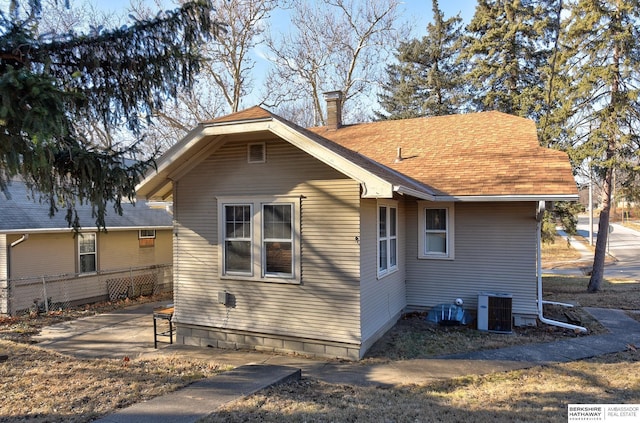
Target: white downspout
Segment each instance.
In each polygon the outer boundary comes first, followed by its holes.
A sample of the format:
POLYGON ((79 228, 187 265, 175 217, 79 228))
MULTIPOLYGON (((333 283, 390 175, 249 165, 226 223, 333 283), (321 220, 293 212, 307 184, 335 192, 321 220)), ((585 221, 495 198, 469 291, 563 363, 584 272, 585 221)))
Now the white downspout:
POLYGON ((11 270, 11 264, 12 260, 11 259, 11 253, 12 255, 11 249, 23 242, 27 240, 29 238, 29 234, 24 233, 22 237, 12 242, 7 250, 7 266, 6 270, 7 274, 6 276, 8 280, 11 276, 12 271, 11 270))
MULTIPOLYGON (((538 317, 541 322, 547 324, 580 331, 581 332, 586 333, 588 330, 584 327, 563 322, 553 320, 543 317, 543 303, 553 303, 544 301, 543 301, 542 278, 541 235, 543 215, 544 215, 544 202, 540 201, 538 207, 536 218, 537 222, 537 294, 538 298, 537 303, 538 313, 538 317)), ((567 305, 569 304, 554 303, 554 304, 567 305)))
POLYGON ((29 234, 23 234, 22 237, 11 243, 10 246, 12 248, 25 241, 29 238, 29 234))

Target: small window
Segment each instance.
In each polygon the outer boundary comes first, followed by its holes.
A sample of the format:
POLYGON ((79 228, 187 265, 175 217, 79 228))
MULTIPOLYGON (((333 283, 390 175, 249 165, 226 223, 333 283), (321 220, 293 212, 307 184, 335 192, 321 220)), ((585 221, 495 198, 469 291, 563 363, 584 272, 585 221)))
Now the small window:
POLYGON ((419 228, 420 232, 419 243, 419 258, 428 258, 453 259, 454 233, 454 226, 453 203, 448 203, 444 206, 437 203, 426 203, 422 202, 420 207, 419 220, 419 228))
POLYGON ((155 244, 156 232, 155 230, 145 229, 147 230, 139 230, 139 236, 138 234, 139 242, 139 247, 143 248, 146 247, 154 247, 155 244))
POLYGON ((155 239, 156 237, 156 231, 154 230, 147 229, 143 230, 140 230, 139 233, 139 239, 155 239))
POLYGON ((398 262, 397 225, 397 208, 395 205, 383 204, 379 204, 378 209, 378 278, 397 269, 398 262))
POLYGON ((266 147, 265 143, 252 143, 248 145, 248 163, 266 163, 266 147))
POLYGON ((85 233, 78 235, 79 267, 79 273, 94 273, 97 269, 97 259, 96 255, 97 251, 96 246, 96 233, 85 233))

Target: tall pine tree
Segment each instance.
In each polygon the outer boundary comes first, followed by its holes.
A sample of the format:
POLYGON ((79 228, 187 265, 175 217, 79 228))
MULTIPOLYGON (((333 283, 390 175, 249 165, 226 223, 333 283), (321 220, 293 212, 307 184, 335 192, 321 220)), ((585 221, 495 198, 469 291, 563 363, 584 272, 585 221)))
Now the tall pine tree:
MULTIPOLYGON (((563 25, 566 29, 561 40, 566 53, 560 73, 568 76, 571 83, 563 94, 567 101, 565 108, 571 110, 570 119, 565 123, 573 130, 565 145, 574 163, 579 164, 586 159, 590 159, 595 173, 603 182, 602 208, 599 219, 598 232, 592 273, 588 287, 589 293, 598 291, 603 280, 615 171, 624 167, 637 165, 639 157, 640 119, 640 2, 636 0, 577 0, 569 4, 570 15, 563 25)), ((633 172, 626 172, 618 175, 633 176, 633 172)))
POLYGON ((122 213, 121 201, 135 198, 135 187, 142 175, 153 163, 153 157, 137 161, 126 160, 137 156, 137 145, 101 147, 90 144, 76 124, 80 121, 100 121, 107 128, 125 127, 138 135, 153 111, 162 108, 163 103, 181 90, 190 89, 203 59, 198 50, 200 45, 211 40, 220 26, 212 18, 213 9, 210 2, 202 0, 186 3, 179 9, 163 13, 149 21, 137 21, 130 26, 107 31, 94 27, 89 34, 70 34, 52 37, 38 33, 38 24, 42 11, 40 0, 30 0, 25 3, 11 0, 9 12, 0 11, 0 188, 5 188, 12 178, 21 177, 49 206, 51 215, 64 208, 70 225, 77 229, 80 225, 75 206, 85 203, 92 204, 97 226, 104 229, 107 207, 111 204, 117 213, 122 213))
POLYGON ((384 110, 375 114, 378 119, 397 119, 452 114, 462 110, 464 102, 463 88, 460 82, 462 67, 457 60, 459 51, 462 21, 459 15, 445 20, 436 0, 432 0, 433 22, 427 26, 427 35, 422 38, 401 43, 396 54, 397 63, 387 66, 387 80, 383 86, 384 92, 378 96, 380 104, 384 110))
POLYGON ((545 104, 545 82, 546 76, 542 70, 547 66, 552 51, 554 28, 554 0, 479 0, 474 16, 468 26, 461 59, 467 67, 465 78, 473 97, 474 109, 479 111, 488 110, 496 110, 533 119, 538 123, 545 104))

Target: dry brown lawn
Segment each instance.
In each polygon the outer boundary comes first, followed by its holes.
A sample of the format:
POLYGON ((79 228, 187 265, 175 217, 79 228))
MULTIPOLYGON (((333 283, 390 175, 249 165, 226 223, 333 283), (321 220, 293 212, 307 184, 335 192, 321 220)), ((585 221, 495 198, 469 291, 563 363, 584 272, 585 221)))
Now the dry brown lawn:
POLYGON ((44 326, 75 318, 88 316, 144 302, 167 299, 162 297, 143 297, 135 301, 128 300, 115 303, 102 303, 89 307, 37 315, 25 315, 12 318, 0 318, 0 355, 8 356, 7 360, 0 364, 0 422, 88 422, 121 408, 173 391, 203 377, 209 377, 229 369, 225 364, 185 358, 178 359, 174 357, 146 359, 125 358, 119 359, 80 359, 41 348, 31 342, 31 336, 35 334, 44 326))
POLYGON ((262 391, 245 399, 227 405, 201 421, 206 423, 265 422, 458 422, 490 423, 501 422, 567 422, 567 404, 604 403, 640 403, 640 353, 631 350, 594 359, 480 376, 471 376, 424 384, 386 387, 359 387, 331 384, 312 379, 307 379, 262 391))
POLYGON ((564 238, 557 236, 553 243, 543 243, 542 254, 543 268, 554 268, 561 264, 570 265, 575 265, 580 262, 581 257, 581 253, 570 246, 564 238))
POLYGON ((212 376, 227 369, 223 364, 179 358, 135 359, 128 360, 106 359, 82 360, 31 345, 0 339, 0 353, 8 355, 8 360, 0 364, 0 421, 31 422, 88 422, 117 409, 173 391, 203 377, 212 376))
MULTIPOLYGON (((640 353, 631 345, 628 351, 577 362, 481 376, 472 376, 410 386, 362 387, 329 384, 309 378, 268 389, 226 406, 207 418, 205 422, 395 422, 458 421, 490 422, 501 421, 566 421, 567 403, 640 403, 640 353)), ((126 406, 179 388, 199 378, 212 376, 229 368, 223 364, 175 357, 125 360, 82 360, 48 351, 30 343, 30 337, 44 325, 129 305, 109 303, 68 312, 0 320, 0 354, 8 354, 8 360, 0 364, 0 422, 88 422, 126 406)), ((580 336, 572 331, 551 327, 517 329, 512 335, 482 333, 469 328, 433 326, 424 322, 423 315, 413 314, 406 317, 375 346, 361 365, 551 340, 580 336)), ((606 282, 598 294, 586 294, 587 278, 556 277, 544 279, 545 299, 572 302, 578 306, 568 317, 563 308, 549 307, 546 311, 552 318, 563 319, 570 317, 589 327, 593 334, 603 330, 580 306, 610 307, 640 310, 640 283, 606 282)))
POLYGON ((640 221, 626 221, 622 224, 624 224, 624 226, 628 227, 637 231, 640 231, 640 221))

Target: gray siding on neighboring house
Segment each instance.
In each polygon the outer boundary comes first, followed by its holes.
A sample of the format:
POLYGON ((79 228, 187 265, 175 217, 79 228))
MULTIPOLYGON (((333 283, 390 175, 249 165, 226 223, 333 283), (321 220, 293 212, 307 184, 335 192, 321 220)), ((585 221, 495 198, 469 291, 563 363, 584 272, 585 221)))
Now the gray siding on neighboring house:
POLYGON ((513 295, 513 314, 536 315, 536 233, 535 204, 531 202, 477 203, 455 203, 455 260, 417 259, 417 219, 418 207, 416 202, 409 202, 407 228, 408 239, 407 264, 407 300, 409 308, 428 308, 441 303, 451 303, 460 296, 468 309, 476 309, 478 292, 489 292, 508 293, 513 295))
POLYGON ((267 141, 266 163, 247 163, 247 142, 237 141, 229 142, 181 178, 174 187, 174 214, 177 226, 177 236, 174 240, 174 259, 176 320, 179 330, 177 339, 181 340, 180 325, 189 325, 191 335, 182 335, 186 343, 206 343, 206 327, 255 334, 256 343, 262 342, 258 334, 360 344, 359 246, 355 239, 360 233, 359 212, 360 190, 359 184, 287 143, 276 138, 267 141), (301 198, 301 284, 289 284, 221 278, 219 269, 217 198, 239 196, 254 197, 288 195, 301 198), (229 307, 218 303, 218 292, 225 290, 233 297, 233 304, 229 307))
POLYGON ((405 209, 403 201, 398 201, 398 270, 378 279, 377 272, 377 239, 378 225, 377 221, 378 205, 377 199, 362 199, 361 204, 361 317, 363 343, 364 341, 366 349, 394 324, 406 305, 405 276, 406 269, 405 262, 405 209))

